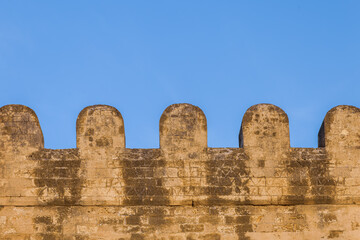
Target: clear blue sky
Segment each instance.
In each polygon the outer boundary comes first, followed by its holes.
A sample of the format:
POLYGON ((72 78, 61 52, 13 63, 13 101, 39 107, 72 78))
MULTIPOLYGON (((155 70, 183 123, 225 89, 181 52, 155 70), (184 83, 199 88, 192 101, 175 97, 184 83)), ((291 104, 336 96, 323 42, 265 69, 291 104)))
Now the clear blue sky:
POLYGON ((337 105, 344 104, 360 106, 360 1, 337 0, 301 1, 276 0, 252 1, 217 1, 205 0, 177 1, 173 0, 155 1, 24 1, 0 1, 0 76, 1 86, 0 105, 23 104, 34 109, 40 120, 47 148, 72 148, 76 146, 75 125, 78 114, 85 106, 96 104, 106 104, 114 106, 122 113, 125 123, 126 143, 128 148, 155 148, 159 147, 158 126, 161 113, 169 104, 186 102, 199 106, 208 117, 208 143, 210 147, 237 147, 239 131, 243 114, 250 106, 260 103, 272 103, 284 109, 289 116, 292 147, 316 147, 318 130, 327 111, 337 105))

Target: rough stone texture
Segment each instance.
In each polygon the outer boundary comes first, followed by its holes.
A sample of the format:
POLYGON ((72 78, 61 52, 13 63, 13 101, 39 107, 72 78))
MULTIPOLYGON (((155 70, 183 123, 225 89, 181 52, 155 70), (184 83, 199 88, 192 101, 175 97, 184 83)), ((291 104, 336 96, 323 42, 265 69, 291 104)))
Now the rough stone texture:
POLYGON ((43 135, 37 118, 32 109, 19 105, 8 105, 0 108, 0 239, 49 240, 59 239, 74 240, 97 239, 169 239, 180 240, 205 239, 360 239, 360 109, 352 106, 338 106, 328 112, 319 131, 319 148, 290 148, 289 123, 286 113, 274 105, 261 104, 250 107, 244 116, 239 137, 240 148, 207 148, 207 127, 205 114, 199 108, 188 104, 173 104, 166 109, 160 119, 160 149, 126 149, 125 143, 124 123, 121 114, 113 107, 102 105, 88 106, 79 115, 77 122, 77 149, 44 149, 43 135))

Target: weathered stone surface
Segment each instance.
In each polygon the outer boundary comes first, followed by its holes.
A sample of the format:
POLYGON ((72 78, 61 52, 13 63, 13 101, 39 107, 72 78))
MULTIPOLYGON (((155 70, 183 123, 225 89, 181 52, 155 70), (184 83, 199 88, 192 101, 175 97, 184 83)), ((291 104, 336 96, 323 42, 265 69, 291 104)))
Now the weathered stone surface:
POLYGON ((110 106, 104 105, 96 105, 87 107, 81 111, 78 117, 77 122, 76 131, 77 129, 77 147, 83 151, 98 151, 101 149, 107 150, 121 148, 125 148, 125 141, 124 124, 123 119, 119 111, 115 108, 110 106))
POLYGON ((77 198, 82 204, 93 204, 100 205, 104 202, 116 205, 120 203, 123 189, 119 189, 118 186, 123 185, 122 173, 120 168, 109 168, 107 163, 112 161, 116 157, 117 153, 125 150, 125 135, 123 118, 119 111, 113 107, 105 105, 95 105, 87 107, 81 111, 76 122, 77 146, 81 163, 82 175, 78 177, 84 179, 85 188, 81 187, 81 197, 77 198), (117 187, 113 186, 113 178, 117 183, 117 187), (103 182, 107 182, 104 187, 103 182))
POLYGON ((198 149, 202 149, 207 148, 207 123, 206 118, 204 114, 201 109, 197 107, 190 104, 173 104, 166 109, 162 115, 160 121, 160 148, 166 151, 176 151, 181 150, 188 151, 193 148, 198 149))
POLYGON ((255 168, 256 172, 249 174, 254 174, 257 176, 271 177, 275 174, 276 168, 280 166, 284 160, 288 158, 290 148, 289 127, 289 123, 287 114, 283 110, 276 106, 268 104, 259 104, 249 108, 244 115, 239 136, 240 147, 243 147, 245 151, 251 160, 249 162, 251 169, 255 168))
POLYGON ((199 108, 189 104, 174 104, 166 109, 160 119, 160 149, 129 149, 125 147, 124 123, 121 114, 113 107, 102 105, 88 106, 79 115, 77 122, 77 149, 44 149, 42 132, 37 117, 31 109, 20 105, 8 105, 0 108, 0 239, 162 239, 358 239, 360 234, 360 165, 360 109, 350 106, 338 106, 327 113, 319 133, 319 148, 290 148, 289 123, 286 113, 276 106, 268 104, 259 104, 248 109, 244 116, 239 136, 240 148, 207 148, 207 128, 205 115, 199 108))
POLYGON ((249 239, 253 240, 274 239, 358 239, 360 232, 360 207, 356 205, 296 205, 294 206, 225 206, 179 206, 175 207, 163 206, 74 206, 68 207, 64 206, 30 207, 5 206, 0 211, 0 239, 86 239, 91 240, 106 239, 110 240, 127 239, 178 239, 182 240, 193 239, 249 239))

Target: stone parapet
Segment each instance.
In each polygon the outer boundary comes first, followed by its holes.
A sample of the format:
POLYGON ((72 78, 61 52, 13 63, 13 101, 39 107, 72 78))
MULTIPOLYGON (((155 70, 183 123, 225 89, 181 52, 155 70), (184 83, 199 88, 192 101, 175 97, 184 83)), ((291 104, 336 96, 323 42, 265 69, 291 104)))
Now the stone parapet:
POLYGON ((355 215, 359 212, 360 190, 360 109, 352 106, 337 106, 327 113, 319 132, 319 148, 292 148, 290 144, 289 121, 285 112, 278 107, 268 104, 255 105, 248 109, 244 115, 239 136, 239 148, 208 148, 207 143, 207 124, 205 115, 200 108, 189 104, 173 104, 166 109, 160 119, 160 149, 126 149, 124 121, 119 111, 111 106, 101 105, 90 106, 81 111, 76 123, 77 149, 45 149, 41 128, 35 113, 27 107, 20 105, 8 105, 0 108, 0 239, 253 239, 262 239, 268 236, 272 239, 315 239, 326 238, 355 239, 360 223, 355 215), (19 227, 19 218, 23 220, 24 228, 19 227))

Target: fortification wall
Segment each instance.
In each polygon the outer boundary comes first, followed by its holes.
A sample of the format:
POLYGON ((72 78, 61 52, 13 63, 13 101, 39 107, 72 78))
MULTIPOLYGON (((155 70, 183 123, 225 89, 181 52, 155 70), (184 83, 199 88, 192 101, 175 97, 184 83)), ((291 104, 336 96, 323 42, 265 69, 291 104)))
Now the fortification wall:
POLYGON ((177 239, 181 240, 204 239, 360 239, 360 109, 352 106, 337 106, 327 113, 319 132, 319 148, 290 148, 289 123, 286 113, 274 105, 260 104, 249 108, 244 115, 239 136, 239 148, 208 148, 207 143, 207 127, 205 114, 199 108, 189 104, 173 104, 166 109, 160 118, 160 149, 129 149, 125 147, 125 135, 123 118, 115 108, 104 105, 90 106, 81 111, 76 122, 77 140, 77 149, 44 149, 43 135, 36 115, 30 108, 20 105, 8 105, 0 108, 0 239, 78 239, 177 239))

